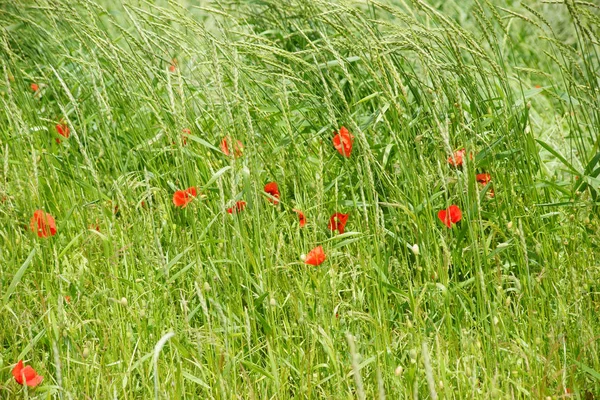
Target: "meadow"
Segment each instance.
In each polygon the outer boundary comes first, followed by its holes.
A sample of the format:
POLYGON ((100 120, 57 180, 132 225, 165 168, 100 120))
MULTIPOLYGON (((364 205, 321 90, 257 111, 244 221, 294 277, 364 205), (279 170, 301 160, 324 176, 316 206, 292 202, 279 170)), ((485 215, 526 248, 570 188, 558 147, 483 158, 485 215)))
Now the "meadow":
POLYGON ((593 0, 288 0, 0 0, 0 399, 600 399, 600 5, 593 0))

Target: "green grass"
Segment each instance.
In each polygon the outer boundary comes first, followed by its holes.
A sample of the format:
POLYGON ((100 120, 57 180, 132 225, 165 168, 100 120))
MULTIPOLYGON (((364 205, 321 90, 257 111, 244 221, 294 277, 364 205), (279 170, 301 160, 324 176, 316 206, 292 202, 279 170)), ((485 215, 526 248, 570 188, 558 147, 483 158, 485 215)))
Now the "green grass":
POLYGON ((600 8, 594 2, 438 1, 263 0, 185 1, 0 0, 0 398, 42 399, 285 399, 289 398, 524 399, 600 399, 600 251, 598 189, 600 182, 600 8), (43 239, 28 230, 34 210, 43 209, 56 217, 57 235, 43 239), (29 391, 16 383, 10 371, 21 358, 45 378, 41 385, 29 391), (356 136, 351 157, 342 158, 332 146, 332 132, 344 125, 356 136), (173 192, 194 185, 203 194, 182 210, 172 205, 173 192), (437 211, 459 204, 463 220, 449 230, 437 219, 437 211), (245 144, 243 157, 226 157, 218 148, 227 135, 245 144), (327 222, 335 211, 351 214, 344 235, 328 231, 327 222), (301 256, 321 244, 328 258, 321 266, 304 265, 301 256), (447 158, 463 146, 473 157, 461 168, 450 168, 447 158), (270 181, 278 182, 282 201, 275 208, 261 189, 270 181), (239 200, 248 202, 245 211, 230 216, 225 210, 239 200), (58 136, 54 126, 62 120, 71 128, 68 140, 58 136), (491 185, 477 184, 476 173, 491 173, 491 185), (294 208, 306 213, 307 225, 300 229, 294 208), (185 146, 181 134, 186 127, 192 132, 185 146), (175 72, 168 71, 172 58, 178 60, 175 72), (35 95, 29 84, 41 85, 35 95))

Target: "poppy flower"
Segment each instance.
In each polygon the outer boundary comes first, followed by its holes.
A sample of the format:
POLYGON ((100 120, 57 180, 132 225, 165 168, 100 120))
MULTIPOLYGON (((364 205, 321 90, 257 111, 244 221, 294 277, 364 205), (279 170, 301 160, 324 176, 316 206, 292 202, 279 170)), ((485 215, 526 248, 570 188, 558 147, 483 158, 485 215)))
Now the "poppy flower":
POLYGON ((100 229, 100 225, 96 224, 93 224, 89 225, 88 229, 93 230, 94 230, 100 233, 101 232, 100 229))
POLYGON ((37 92, 39 89, 39 85, 35 83, 31 83, 30 87, 33 92, 37 92))
POLYGON ((176 191, 173 196, 173 202, 175 206, 183 208, 187 206, 197 195, 197 189, 194 187, 190 187, 190 188, 183 190, 176 191))
MULTIPOLYGON (((457 167, 462 167, 466 153, 466 151, 463 147, 462 149, 456 151, 452 156, 448 157, 448 162, 450 166, 457 167)), ((470 159, 473 160, 473 155, 472 153, 468 155, 470 159)))
POLYGON ((43 377, 37 374, 37 373, 31 366, 27 366, 23 367, 23 362, 21 359, 15 366, 12 371, 13 377, 15 378, 16 382, 22 385, 25 384, 30 387, 34 387, 38 385, 43 381, 43 377))
MULTIPOLYGON (((59 124, 56 124, 56 130, 58 134, 66 138, 69 138, 70 134, 69 128, 66 123, 61 121, 59 124)), ((57 141, 60 143, 60 140, 57 141)))
POLYGON ((244 210, 246 206, 246 202, 242 200, 241 201, 237 201, 235 204, 235 206, 228 208, 227 211, 229 214, 233 214, 238 212, 244 210))
MULTIPOLYGON (((232 140, 233 139, 225 137, 227 138, 223 138, 220 144, 220 147, 223 153, 228 156, 231 155, 229 148, 229 142, 230 144, 232 140)), ((237 140, 236 141, 233 145, 233 148, 235 157, 239 157, 242 155, 244 147, 241 141, 237 140)))
POLYGON ((45 212, 42 210, 36 210, 33 215, 30 221, 30 230, 34 232, 41 238, 46 238, 50 236, 54 236, 57 231, 56 224, 54 218, 50 214, 45 212))
POLYGON ((455 205, 450 205, 447 209, 438 211, 438 217, 449 229, 454 224, 458 223, 462 218, 462 213, 459 207, 455 205))
POLYGON ((317 266, 321 264, 325 261, 326 257, 322 246, 318 246, 311 250, 306 256, 304 262, 307 264, 317 266))
POLYGON ((343 125, 338 132, 337 132, 333 138, 333 144, 335 148, 342 156, 346 157, 350 157, 353 145, 353 141, 354 137, 343 125))
POLYGON ((491 181, 491 175, 488 173, 480 173, 482 174, 477 174, 476 177, 477 182, 481 183, 481 184, 485 185, 491 181))
POLYGON ((182 136, 182 140, 184 145, 187 145, 187 135, 191 135, 191 130, 188 128, 184 128, 182 131, 183 135, 182 136))
POLYGON ((271 183, 267 183, 264 187, 264 191, 273 197, 274 198, 268 198, 269 201, 276 205, 279 203, 280 193, 278 189, 278 186, 276 182, 269 182, 271 183))
POLYGON ((176 59, 172 59, 169 67, 169 71, 173 73, 176 71, 177 64, 177 60, 176 59))
MULTIPOLYGON (((476 175, 476 179, 480 184, 484 185, 488 184, 491 180, 491 175, 488 173, 482 173, 476 175)), ((488 191, 489 197, 493 198, 495 195, 493 188, 488 191)))
POLYGON ((304 227, 306 224, 306 218, 303 212, 299 210, 295 209, 291 210, 295 212, 298 214, 299 219, 299 223, 300 227, 304 227))
POLYGON ((344 232, 345 226, 349 217, 349 214, 345 214, 337 212, 330 217, 329 225, 328 223, 328 228, 332 231, 338 230, 337 231, 341 234, 345 233, 344 232))

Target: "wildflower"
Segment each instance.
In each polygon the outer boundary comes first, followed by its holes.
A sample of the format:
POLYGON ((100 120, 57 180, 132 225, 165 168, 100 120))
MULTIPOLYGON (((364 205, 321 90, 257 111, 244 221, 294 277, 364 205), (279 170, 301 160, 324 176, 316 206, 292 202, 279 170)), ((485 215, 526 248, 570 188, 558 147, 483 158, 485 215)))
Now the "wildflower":
MULTIPOLYGON (((491 175, 488 173, 482 173, 476 175, 476 181, 485 186, 486 185, 491 181, 491 175)), ((488 191, 489 197, 493 198, 495 195, 493 188, 488 191)))
POLYGON ((191 130, 188 128, 184 128, 182 131, 182 141, 183 145, 187 145, 187 135, 191 135, 191 130))
POLYGON ((330 217, 329 225, 328 223, 328 228, 332 231, 338 230, 337 231, 341 234, 345 233, 344 232, 345 226, 349 217, 349 214, 345 214, 337 212, 330 217))
MULTIPOLYGON (((465 155, 466 155, 466 151, 463 147, 462 149, 456 151, 453 155, 448 158, 448 162, 451 166, 456 167, 462 167, 465 155)), ((469 157, 472 161, 473 159, 473 154, 471 153, 470 152, 469 157)))
POLYGON ((278 186, 276 182, 269 182, 271 183, 267 183, 264 187, 264 191, 273 197, 268 198, 269 201, 276 205, 279 203, 280 193, 278 189, 278 186))
POLYGON ((451 205, 445 210, 440 210, 438 213, 438 218, 449 228, 451 228, 452 224, 456 224, 460 221, 462 217, 462 213, 459 207, 455 205, 451 205))
POLYGON ((246 206, 246 202, 242 200, 241 201, 237 201, 234 206, 227 209, 227 211, 229 214, 233 214, 238 212, 244 210, 246 206))
MULTIPOLYGON (((63 121, 60 122, 60 123, 55 126, 57 133, 65 138, 69 138, 70 134, 70 132, 69 128, 65 122, 63 121)), ((60 141, 61 140, 57 139, 57 143, 60 143, 60 141)))
MULTIPOLYGON (((221 142, 220 147, 223 153, 228 156, 231 155, 229 148, 229 143, 231 143, 232 139, 227 137, 224 137, 221 142)), ((233 145, 234 155, 235 157, 239 157, 242 155, 244 147, 241 141, 238 140, 237 139, 233 145)))
POLYGON ((23 367, 23 362, 21 359, 15 366, 12 371, 13 376, 17 382, 21 385, 25 384, 30 387, 34 387, 38 385, 42 382, 43 378, 42 376, 38 375, 36 371, 30 366, 23 367))
POLYGON ((46 238, 50 236, 54 236, 57 231, 56 224, 54 218, 50 214, 45 212, 42 210, 36 210, 33 215, 30 221, 30 230, 34 232, 41 238, 46 238))
POLYGON ((342 156, 346 157, 350 157, 353 145, 353 141, 354 137, 343 125, 336 134, 335 130, 334 132, 335 136, 333 138, 333 144, 335 148, 342 156))
POLYGON ((197 189, 194 187, 190 187, 189 189, 176 191, 173 196, 173 203, 176 205, 174 206, 183 208, 187 206, 197 195, 197 189))
POLYGON ((325 261, 326 257, 326 256, 322 247, 323 246, 318 246, 311 250, 306 256, 304 260, 305 263, 311 265, 317 266, 321 264, 325 261))
POLYGON ((30 87, 33 92, 37 92, 39 89, 39 85, 35 83, 31 83, 30 87))
POLYGON ((173 58, 169 67, 169 71, 173 73, 176 71, 177 65, 177 60, 174 58, 173 58))
POLYGON ((306 224, 306 218, 303 212, 299 210, 295 209, 291 210, 295 212, 298 214, 299 222, 300 227, 304 227, 306 224))
POLYGON ((410 247, 410 248, 414 255, 418 256, 420 253, 420 249, 418 244, 415 244, 410 247))
POLYGON ((482 174, 477 174, 476 177, 477 182, 481 183, 481 184, 485 185, 491 181, 491 175, 488 173, 480 173, 482 174))

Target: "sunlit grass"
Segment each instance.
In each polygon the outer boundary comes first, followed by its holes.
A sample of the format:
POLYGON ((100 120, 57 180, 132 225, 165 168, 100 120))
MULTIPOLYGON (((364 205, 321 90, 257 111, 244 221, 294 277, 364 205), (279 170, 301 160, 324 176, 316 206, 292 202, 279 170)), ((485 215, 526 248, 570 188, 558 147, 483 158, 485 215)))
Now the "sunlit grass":
POLYGON ((44 1, 0 1, 0 300, 0 398, 138 399, 394 398, 564 398, 595 399, 600 395, 598 217, 600 102, 598 49, 600 20, 596 4, 575 2, 529 5, 498 1, 430 2, 274 1, 230 2, 44 1), (13 380, 11 369, 22 358, 45 378, 40 386, 27 390, 13 380), (30 217, 40 208, 55 217, 57 234, 43 239, 30 230, 30 217), (355 138, 350 156, 337 152, 331 138, 344 125, 355 138), (334 212, 349 214, 343 235, 327 228, 334 212), (446 227, 437 214, 455 204, 463 217, 446 227), (305 255, 322 245, 327 259, 318 266, 304 264, 305 255), (196 187, 195 199, 176 208, 174 192, 196 187), (279 203, 262 190, 269 181, 278 183, 279 203), (56 132, 61 122, 70 129, 68 139, 56 132), (465 149, 462 166, 457 167, 454 152, 465 149), (490 173, 491 182, 477 183, 476 174, 490 173), (296 210, 304 212, 307 225, 301 228, 296 210), (222 153, 222 139, 229 140, 229 155, 222 153))

